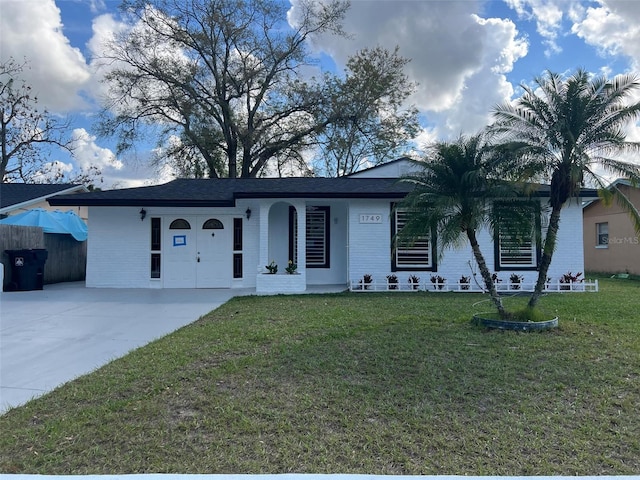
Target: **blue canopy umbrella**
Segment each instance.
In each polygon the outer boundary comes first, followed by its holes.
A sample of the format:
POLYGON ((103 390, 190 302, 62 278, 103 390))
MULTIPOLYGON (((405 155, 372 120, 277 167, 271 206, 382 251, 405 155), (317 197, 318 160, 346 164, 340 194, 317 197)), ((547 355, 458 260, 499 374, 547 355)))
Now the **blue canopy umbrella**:
POLYGON ((32 209, 16 215, 0 220, 0 224, 27 226, 34 226, 43 228, 44 233, 65 234, 71 234, 77 241, 85 241, 87 238, 87 225, 73 212, 52 212, 42 209, 32 209))

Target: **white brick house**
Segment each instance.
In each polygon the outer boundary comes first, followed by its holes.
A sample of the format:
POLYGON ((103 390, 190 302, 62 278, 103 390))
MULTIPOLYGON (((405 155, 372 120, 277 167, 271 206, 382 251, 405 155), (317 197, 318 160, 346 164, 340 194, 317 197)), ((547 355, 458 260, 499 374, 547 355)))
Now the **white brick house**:
MULTIPOLYGON (((280 293, 301 292, 314 285, 355 285, 367 274, 377 282, 386 282, 387 275, 396 275, 400 285, 407 285, 410 276, 415 275, 425 284, 433 274, 443 277, 452 285, 463 276, 481 280, 469 246, 437 253, 437 237, 402 248, 394 247, 395 224, 403 222, 393 208, 412 186, 395 181, 407 162, 399 160, 348 177, 338 178, 180 179, 163 185, 58 196, 49 200, 53 206, 76 205, 88 206, 90 216, 86 283, 88 287, 143 288, 256 288, 257 293, 280 293), (290 260, 298 265, 294 276, 284 272, 290 260), (268 274, 265 266, 272 262, 278 265, 277 275, 268 274)), ((549 273, 553 281, 569 271, 583 271, 582 210, 579 201, 563 209, 557 248, 549 273)), ((536 266, 540 256, 539 245, 531 244, 515 258, 494 245, 497 232, 479 232, 479 240, 489 266, 506 283, 512 273, 524 276, 524 282, 533 282, 537 275, 536 266)), ((546 204, 544 187, 533 201, 546 204)))

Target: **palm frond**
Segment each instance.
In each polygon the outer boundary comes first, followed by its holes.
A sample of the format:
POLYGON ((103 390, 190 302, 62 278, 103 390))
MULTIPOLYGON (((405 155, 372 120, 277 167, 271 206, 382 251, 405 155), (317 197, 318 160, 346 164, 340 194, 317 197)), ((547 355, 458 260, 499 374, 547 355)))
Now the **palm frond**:
POLYGON ((625 212, 628 213, 631 220, 634 226, 636 234, 640 235, 640 213, 633 203, 631 201, 618 187, 614 185, 610 188, 612 192, 617 204, 622 207, 625 212))
POLYGON ((598 157, 597 162, 599 164, 608 172, 618 177, 626 178, 635 183, 640 183, 640 165, 605 157, 598 157))

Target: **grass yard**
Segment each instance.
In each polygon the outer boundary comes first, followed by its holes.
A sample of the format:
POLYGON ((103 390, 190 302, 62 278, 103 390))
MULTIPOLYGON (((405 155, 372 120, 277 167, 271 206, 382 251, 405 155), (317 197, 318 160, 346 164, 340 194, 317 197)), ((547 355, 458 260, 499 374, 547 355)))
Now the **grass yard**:
MULTIPOLYGON (((482 295, 458 293, 374 293, 237 298, 191 325, 0 417, 0 472, 58 474, 175 473, 311 473, 537 475, 640 474, 640 281, 602 279, 600 293, 552 294, 542 299, 541 308, 560 317, 560 329, 541 333, 489 331, 470 325, 471 314, 490 308, 482 295)), ((514 298, 508 304, 524 304, 526 298, 514 298)))

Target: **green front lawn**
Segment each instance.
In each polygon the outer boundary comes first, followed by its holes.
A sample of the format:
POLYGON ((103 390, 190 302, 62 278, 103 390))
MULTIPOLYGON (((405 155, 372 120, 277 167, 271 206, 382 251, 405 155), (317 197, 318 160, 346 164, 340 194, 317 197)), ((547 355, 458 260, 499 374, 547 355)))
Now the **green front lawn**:
MULTIPOLYGON (((560 329, 541 333, 520 333, 483 330, 470 324, 471 314, 491 308, 484 295, 463 293, 373 293, 236 298, 199 321, 0 417, 0 473, 88 474, 155 472, 202 473, 312 473, 535 475, 640 474, 640 281, 602 279, 600 293, 551 294, 542 299, 540 308, 560 317, 560 329)), ((523 304, 527 298, 508 299, 508 306, 523 304)))

